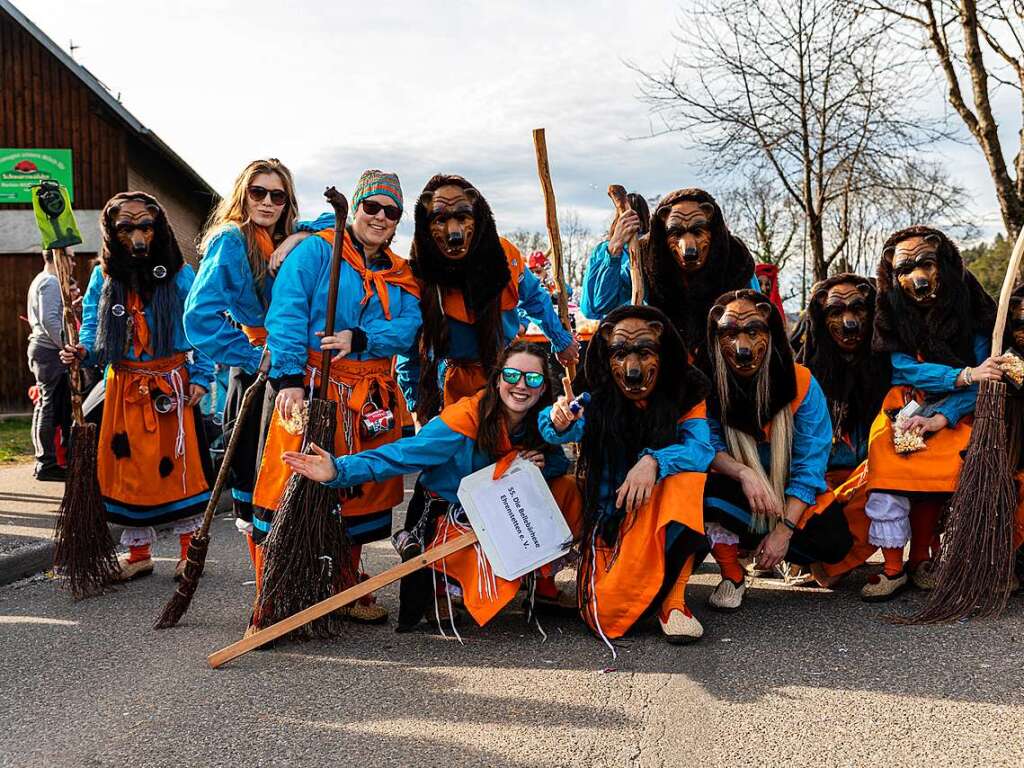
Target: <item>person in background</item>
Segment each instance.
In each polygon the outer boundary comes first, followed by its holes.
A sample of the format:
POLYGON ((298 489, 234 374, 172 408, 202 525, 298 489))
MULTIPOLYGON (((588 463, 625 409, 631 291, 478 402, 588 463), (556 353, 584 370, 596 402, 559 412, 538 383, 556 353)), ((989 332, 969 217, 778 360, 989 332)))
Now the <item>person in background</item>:
POLYGON ((627 244, 634 235, 646 236, 650 225, 650 212, 646 199, 636 191, 627 195, 632 211, 623 215, 617 212, 612 220, 607 237, 594 248, 587 265, 580 302, 580 312, 587 318, 599 320, 614 308, 630 302, 632 286, 627 244))
POLYGON ((70 424, 69 393, 65 367, 58 357, 63 344, 63 302, 52 250, 43 250, 43 268, 31 282, 27 296, 27 318, 31 328, 27 352, 29 368, 35 378, 37 395, 33 411, 31 432, 36 463, 33 476, 40 481, 64 481, 66 470, 57 463, 57 427, 61 427, 62 438, 68 434, 70 424))

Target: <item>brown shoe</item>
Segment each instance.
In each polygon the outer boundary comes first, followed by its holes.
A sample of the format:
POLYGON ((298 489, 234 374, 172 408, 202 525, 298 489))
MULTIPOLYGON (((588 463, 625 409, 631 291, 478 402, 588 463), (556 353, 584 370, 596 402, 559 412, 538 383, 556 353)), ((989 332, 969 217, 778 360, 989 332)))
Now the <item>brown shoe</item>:
POLYGON ((929 591, 934 589, 937 583, 937 568, 932 560, 925 560, 918 565, 912 572, 910 577, 913 584, 917 588, 925 591, 929 591))
POLYGON ((118 564, 120 569, 120 573, 118 577, 118 581, 127 581, 150 575, 154 572, 154 563, 151 557, 133 562, 128 562, 128 554, 126 553, 118 556, 118 564))
POLYGON ((389 614, 387 610, 375 602, 365 604, 358 602, 349 606, 348 618, 356 623, 369 624, 382 624, 387 622, 389 614))
POLYGON ((809 565, 810 574, 819 587, 827 589, 832 589, 837 583, 841 581, 846 574, 845 573, 831 576, 826 573, 821 563, 816 562, 809 565))

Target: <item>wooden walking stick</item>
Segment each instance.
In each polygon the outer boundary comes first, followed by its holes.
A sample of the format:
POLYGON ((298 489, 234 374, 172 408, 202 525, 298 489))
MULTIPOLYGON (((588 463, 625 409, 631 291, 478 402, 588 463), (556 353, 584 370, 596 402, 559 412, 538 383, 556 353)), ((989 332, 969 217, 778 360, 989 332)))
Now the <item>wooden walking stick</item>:
MULTIPOLYGON (((573 331, 568 310, 568 298, 563 271, 561 238, 557 219, 556 202, 550 173, 544 128, 533 129, 533 135, 538 171, 544 197, 547 227, 551 249, 553 270, 558 292, 557 302, 559 318, 564 326, 572 335, 573 331)), ((570 365, 565 367, 571 378, 575 378, 576 365, 570 365)))
MULTIPOLYGON (((641 262, 640 245, 638 235, 634 234, 630 239, 627 246, 632 287, 631 292, 631 305, 643 305, 645 298, 645 294, 641 262)), ((619 217, 633 210, 629 202, 625 188, 621 185, 613 184, 608 187, 608 195, 611 199, 619 217)))
POLYGON ((249 416, 253 405, 262 395, 270 364, 269 351, 265 347, 256 378, 245 391, 235 421, 204 515, 200 529, 192 536, 187 552, 185 571, 174 593, 165 605, 154 626, 157 630, 175 627, 189 607, 203 573, 210 542, 209 530, 228 476, 242 430, 241 426, 249 416))
MULTIPOLYGON (((69 367, 73 424, 69 438, 69 462, 64 493, 55 523, 54 572, 76 599, 100 593, 119 580, 120 572, 115 547, 110 535, 97 474, 97 426, 83 421, 80 364, 77 358, 69 367)), ((77 347, 79 339, 72 290, 72 260, 65 248, 53 248, 54 262, 62 297, 64 334, 67 344, 77 347)))
MULTIPOLYGON (((356 578, 350 563, 350 547, 341 514, 338 491, 297 474, 292 474, 273 520, 271 530, 263 545, 264 563, 262 586, 254 613, 253 625, 262 628, 267 627, 322 601, 355 582, 356 578)), ((332 450, 336 426, 336 404, 328 398, 332 350, 322 350, 317 394, 309 400, 307 424, 302 449, 309 452, 311 442, 332 450)), ((324 336, 330 336, 334 333, 343 245, 348 208, 348 200, 332 186, 325 191, 325 197, 336 213, 324 336)), ((328 636, 337 633, 341 627, 341 616, 322 615, 305 630, 309 634, 328 636)))
POLYGON ((210 667, 215 669, 232 660, 308 624, 429 565, 477 543, 478 539, 476 532, 470 531, 429 550, 418 557, 409 560, 380 573, 345 590, 259 631, 209 655, 208 660, 210 667))
MULTIPOLYGON (((922 609, 908 618, 896 617, 898 623, 934 623, 957 620, 971 616, 998 616, 1005 608, 1010 592, 1014 566, 1013 541, 1014 515, 1018 499, 1012 468, 1009 463, 1005 414, 1006 384, 1001 381, 982 381, 979 386, 972 433, 956 489, 950 504, 935 586, 922 609)), ((1024 232, 1022 228, 1013 249, 1001 289, 991 347, 992 356, 1003 353, 1003 337, 1010 298, 1024 252, 1024 232)))

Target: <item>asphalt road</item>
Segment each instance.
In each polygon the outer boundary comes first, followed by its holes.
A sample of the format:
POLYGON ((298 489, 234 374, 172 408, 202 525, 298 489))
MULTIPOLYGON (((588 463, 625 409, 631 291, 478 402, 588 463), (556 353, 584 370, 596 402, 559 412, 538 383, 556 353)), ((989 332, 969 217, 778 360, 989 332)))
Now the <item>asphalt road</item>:
MULTIPOLYGON (((723 616, 703 608, 718 575, 708 566, 692 580, 691 602, 707 628, 704 642, 683 649, 666 645, 652 624, 622 642, 617 660, 574 619, 545 619, 546 640, 511 610, 483 629, 464 627, 463 644, 428 633, 397 635, 392 627, 355 627, 337 641, 290 644, 248 655, 215 672, 204 663, 208 653, 237 639, 243 632, 253 592, 244 544, 228 520, 218 520, 202 586, 182 626, 156 633, 149 627, 171 591, 175 541, 161 540, 156 574, 99 598, 75 603, 42 576, 0 588, 0 765, 5 766, 375 766, 738 766, 1020 766, 1024 759, 1024 600, 1016 598, 1004 619, 925 628, 897 627, 880 621, 887 609, 863 604, 855 596, 864 576, 857 573, 835 593, 759 581, 741 612, 723 616)), ((381 542, 366 549, 371 573, 396 562, 389 545, 381 542)), ((396 612, 397 587, 381 593, 383 603, 396 612)), ((920 598, 909 595, 894 606, 908 612, 920 598)))

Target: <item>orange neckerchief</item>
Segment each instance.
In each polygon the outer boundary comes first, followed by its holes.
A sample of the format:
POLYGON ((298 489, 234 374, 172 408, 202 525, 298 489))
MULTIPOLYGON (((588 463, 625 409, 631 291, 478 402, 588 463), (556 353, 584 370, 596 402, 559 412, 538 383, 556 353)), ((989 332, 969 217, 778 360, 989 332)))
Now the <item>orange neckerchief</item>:
MULTIPOLYGON (((507 311, 517 307, 519 299, 519 281, 525 269, 525 261, 516 247, 502 237, 500 241, 511 273, 511 279, 500 295, 501 309, 507 311)), ((457 289, 442 289, 440 291, 443 313, 447 316, 467 324, 473 324, 475 320, 466 306, 462 291, 457 289)))
POLYGON ((144 310, 144 305, 138 293, 134 291, 129 291, 126 304, 126 308, 132 320, 133 334, 132 342, 135 359, 140 359, 143 351, 152 356, 151 336, 144 310))
MULTIPOLYGON (((383 270, 375 271, 365 266, 363 257, 355 248, 347 231, 343 240, 342 257, 362 278, 365 292, 360 304, 365 306, 375 291, 381 304, 385 319, 391 319, 387 286, 391 284, 409 292, 418 299, 420 295, 420 286, 413 276, 410 266, 387 248, 384 252, 391 262, 391 266, 383 270)), ((333 247, 336 232, 332 229, 319 232, 316 234, 333 247)))
MULTIPOLYGON (((260 255, 265 261, 269 261, 276 247, 271 235, 266 229, 260 226, 253 226, 249 229, 253 234, 255 246, 260 255)), ((240 328, 253 346, 260 346, 265 345, 267 338, 267 330, 261 326, 247 326, 243 324, 240 328)))
POLYGON ((263 226, 252 226, 250 231, 253 233, 254 243, 259 253, 265 260, 269 260, 276 247, 271 235, 263 226))
MULTIPOLYGON (((478 433, 479 423, 479 404, 485 392, 481 391, 471 396, 463 398, 442 410, 438 418, 453 431, 463 435, 475 441, 478 433)), ((503 455, 496 463, 493 478, 498 479, 506 472, 519 453, 511 444, 507 431, 503 428, 500 440, 499 449, 503 455)))

